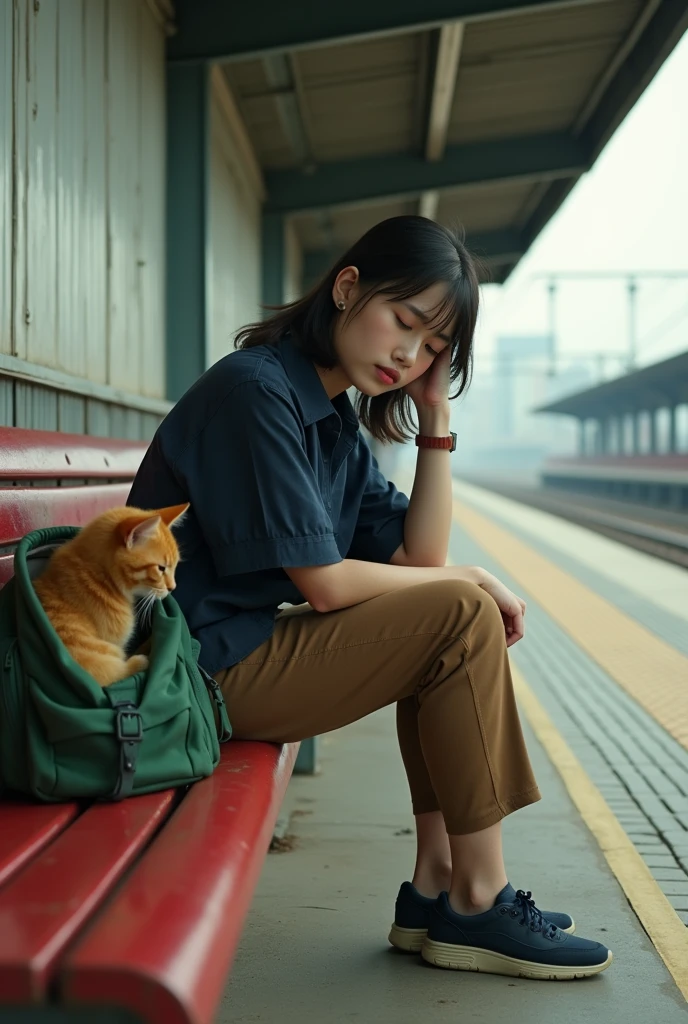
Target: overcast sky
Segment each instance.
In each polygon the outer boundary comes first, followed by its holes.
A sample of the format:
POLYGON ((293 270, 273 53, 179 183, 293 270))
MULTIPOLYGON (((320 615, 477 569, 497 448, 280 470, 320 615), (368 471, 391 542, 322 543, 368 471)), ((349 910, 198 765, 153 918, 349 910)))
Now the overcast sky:
MULTIPOLYGON (((591 171, 582 178, 505 285, 483 288, 484 303, 476 343, 476 371, 487 369, 495 337, 502 334, 527 334, 547 332, 546 283, 533 279, 535 274, 557 270, 688 270, 688 37, 687 33, 618 130, 591 171)), ((627 292, 623 282, 562 283, 557 294, 557 341, 562 352, 610 350, 624 352, 628 339, 627 292)), ((639 363, 651 363, 688 348, 688 276, 684 281, 641 284, 637 295, 639 363)), ((607 375, 616 375, 611 360, 607 375)))

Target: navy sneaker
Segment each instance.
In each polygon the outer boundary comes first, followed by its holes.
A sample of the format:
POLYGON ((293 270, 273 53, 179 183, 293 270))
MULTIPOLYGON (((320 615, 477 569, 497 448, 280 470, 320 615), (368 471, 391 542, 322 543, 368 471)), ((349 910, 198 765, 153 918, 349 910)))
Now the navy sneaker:
POLYGON ((549 921, 536 907, 530 893, 515 892, 509 884, 497 897, 492 909, 479 915, 469 916, 456 914, 451 907, 446 893, 441 893, 430 916, 428 931, 421 950, 422 959, 438 967, 544 980, 563 980, 587 977, 604 971, 612 962, 612 953, 600 943, 567 934, 549 921))
MULTIPOLYGON (((422 896, 411 882, 404 882, 400 888, 395 907, 395 919, 389 934, 389 942, 398 949, 415 953, 420 951, 428 929, 430 914, 436 902, 434 898, 422 896)), ((542 911, 543 916, 563 931, 570 934, 575 933, 575 924, 570 915, 558 912, 542 911)), ((499 895, 503 898, 507 892, 511 897, 515 897, 515 891, 510 885, 499 895)))

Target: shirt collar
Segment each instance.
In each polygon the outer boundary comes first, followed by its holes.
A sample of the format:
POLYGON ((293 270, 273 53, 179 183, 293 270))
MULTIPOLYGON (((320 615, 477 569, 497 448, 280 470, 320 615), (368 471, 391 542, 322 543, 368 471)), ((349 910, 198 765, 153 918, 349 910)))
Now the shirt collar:
POLYGON ((303 413, 304 425, 308 425, 336 414, 354 430, 359 430, 359 422, 347 394, 343 393, 330 401, 313 361, 305 355, 290 337, 285 337, 280 344, 284 365, 288 376, 299 398, 303 413))

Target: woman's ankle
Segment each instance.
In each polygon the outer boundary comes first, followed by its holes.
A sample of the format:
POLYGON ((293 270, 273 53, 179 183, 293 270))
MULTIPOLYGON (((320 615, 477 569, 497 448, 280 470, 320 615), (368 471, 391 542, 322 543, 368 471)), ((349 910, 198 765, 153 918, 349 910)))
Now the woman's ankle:
POLYGON ((443 891, 448 891, 451 881, 451 865, 417 865, 412 878, 412 883, 418 892, 425 897, 435 898, 443 891))
POLYGON ((497 896, 507 883, 496 879, 492 881, 475 882, 460 884, 453 884, 448 891, 449 903, 455 913, 465 916, 471 916, 483 913, 491 909, 494 905, 497 896))

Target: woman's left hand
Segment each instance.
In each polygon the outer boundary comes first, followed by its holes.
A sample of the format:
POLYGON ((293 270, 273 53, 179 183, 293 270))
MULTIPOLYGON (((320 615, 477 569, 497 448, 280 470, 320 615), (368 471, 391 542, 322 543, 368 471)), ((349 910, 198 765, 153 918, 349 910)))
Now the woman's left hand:
POLYGON ((425 409, 439 409, 448 405, 450 378, 450 370, 451 350, 448 346, 433 361, 426 371, 404 388, 405 393, 409 395, 419 412, 425 409))

